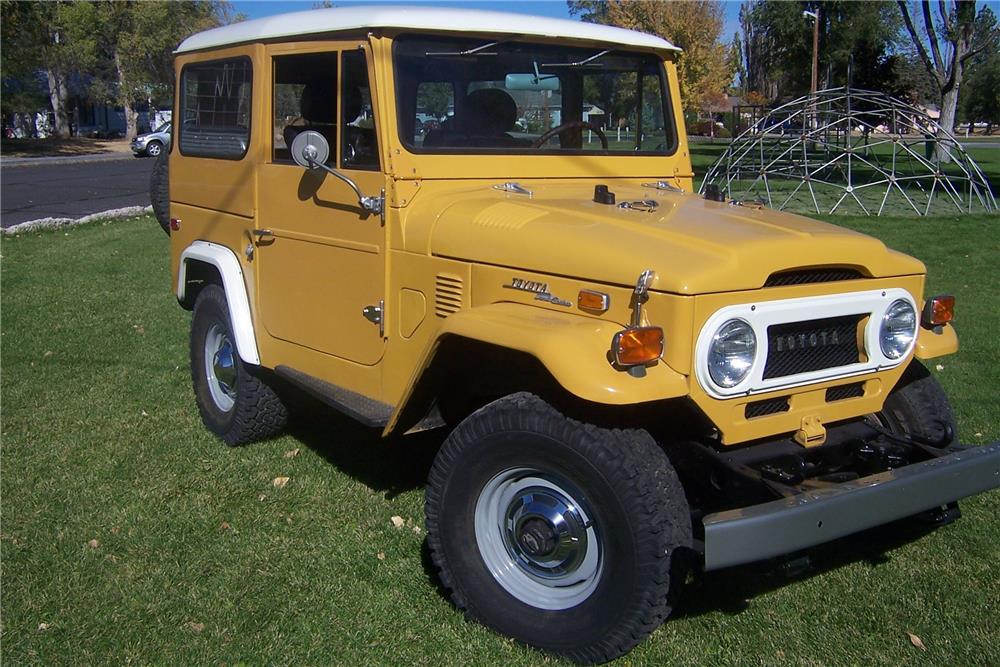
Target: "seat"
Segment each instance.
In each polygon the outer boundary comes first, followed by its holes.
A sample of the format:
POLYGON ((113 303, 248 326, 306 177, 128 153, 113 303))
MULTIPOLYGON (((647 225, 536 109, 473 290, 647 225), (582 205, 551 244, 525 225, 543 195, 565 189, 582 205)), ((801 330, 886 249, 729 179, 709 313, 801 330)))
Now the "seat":
POLYGON ((300 101, 300 117, 288 125, 283 130, 283 136, 286 146, 290 149, 293 141, 298 134, 307 130, 317 131, 325 137, 330 145, 332 153, 336 146, 336 88, 329 80, 315 79, 306 84, 302 91, 300 101))

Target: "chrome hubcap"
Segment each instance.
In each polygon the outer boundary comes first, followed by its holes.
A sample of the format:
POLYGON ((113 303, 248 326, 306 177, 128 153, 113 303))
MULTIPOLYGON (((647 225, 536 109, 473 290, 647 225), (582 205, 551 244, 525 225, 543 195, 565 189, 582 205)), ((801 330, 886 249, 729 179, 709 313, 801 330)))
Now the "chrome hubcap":
POLYGON ((586 600, 596 587, 603 566, 598 532, 587 512, 576 499, 580 495, 571 485, 555 476, 527 468, 517 468, 500 473, 485 486, 477 502, 475 513, 475 528, 478 548, 485 564, 500 585, 522 602, 538 608, 554 610, 572 607, 586 600))
POLYGON ((204 356, 209 390, 213 401, 220 410, 224 412, 231 410, 235 402, 236 394, 236 378, 237 374, 234 348, 227 335, 222 328, 217 325, 213 325, 206 335, 204 356))

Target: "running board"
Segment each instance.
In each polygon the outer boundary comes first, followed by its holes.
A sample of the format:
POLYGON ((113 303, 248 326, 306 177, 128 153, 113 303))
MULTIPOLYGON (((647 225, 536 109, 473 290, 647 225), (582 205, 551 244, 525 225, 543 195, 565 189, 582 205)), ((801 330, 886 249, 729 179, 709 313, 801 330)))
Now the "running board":
POLYGON ((391 405, 372 399, 355 392, 334 385, 286 366, 279 365, 275 369, 276 374, 297 386, 327 405, 368 426, 382 428, 388 423, 394 409, 391 405))

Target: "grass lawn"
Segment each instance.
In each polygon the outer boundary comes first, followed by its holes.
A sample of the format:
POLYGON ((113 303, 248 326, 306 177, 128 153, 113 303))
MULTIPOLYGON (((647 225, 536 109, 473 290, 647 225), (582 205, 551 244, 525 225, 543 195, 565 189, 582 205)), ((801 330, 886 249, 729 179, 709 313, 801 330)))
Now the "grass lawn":
MULTIPOLYGON (((441 594, 429 572, 422 529, 423 480, 440 435, 432 433, 393 446, 379 441, 376 434, 320 409, 297 422, 289 436, 233 450, 211 437, 199 421, 190 386, 187 344, 189 314, 178 308, 171 292, 166 239, 150 217, 5 238, 2 245, 2 528, 2 658, 5 664, 251 664, 518 665, 563 664, 464 621, 441 594), (291 478, 282 489, 272 483, 279 475, 291 478)), ((694 581, 672 619, 618 664, 913 665, 1000 665, 1000 492, 963 502, 963 520, 919 538, 897 525, 812 550, 815 569, 796 575, 765 565, 735 568, 694 581), (927 650, 913 646, 907 632, 919 636, 927 650)), ((836 220, 871 233, 928 263, 931 291, 957 294, 962 352, 941 361, 937 374, 952 397, 964 442, 987 442, 1000 438, 1000 357, 996 344, 999 241, 997 217, 836 220)))

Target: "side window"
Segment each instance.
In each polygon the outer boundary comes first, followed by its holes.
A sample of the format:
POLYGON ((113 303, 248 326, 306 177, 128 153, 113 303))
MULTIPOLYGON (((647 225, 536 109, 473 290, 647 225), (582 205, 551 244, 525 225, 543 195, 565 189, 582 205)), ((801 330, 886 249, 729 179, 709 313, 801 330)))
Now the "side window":
POLYGON ((342 66, 341 119, 343 131, 341 146, 341 165, 346 168, 379 171, 379 158, 373 111, 366 59, 363 51, 355 50, 343 53, 342 66))
POLYGON ((229 159, 241 159, 246 153, 250 138, 252 67, 249 57, 189 65, 182 70, 179 145, 180 152, 187 156, 229 159))
POLYGON ((336 149, 336 102, 337 80, 337 52, 282 56, 273 59, 273 161, 292 161, 289 149, 294 138, 304 130, 313 130, 322 134, 330 144, 332 154, 327 163, 332 165, 336 149))

